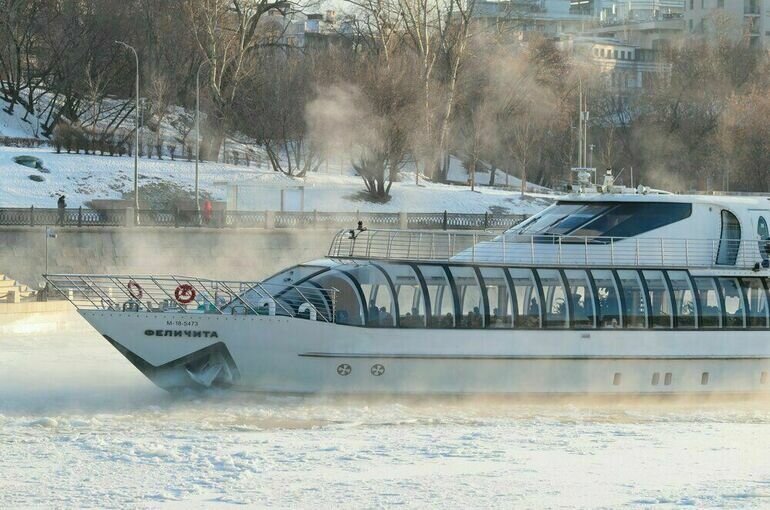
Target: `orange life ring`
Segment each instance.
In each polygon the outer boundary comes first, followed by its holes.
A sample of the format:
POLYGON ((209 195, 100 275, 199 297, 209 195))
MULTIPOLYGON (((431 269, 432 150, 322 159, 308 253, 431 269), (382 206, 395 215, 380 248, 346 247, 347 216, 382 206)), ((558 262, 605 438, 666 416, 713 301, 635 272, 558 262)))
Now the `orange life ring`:
POLYGON ((192 285, 188 284, 180 284, 175 290, 174 295, 176 300, 181 304, 187 304, 193 301, 196 296, 196 292, 192 285))

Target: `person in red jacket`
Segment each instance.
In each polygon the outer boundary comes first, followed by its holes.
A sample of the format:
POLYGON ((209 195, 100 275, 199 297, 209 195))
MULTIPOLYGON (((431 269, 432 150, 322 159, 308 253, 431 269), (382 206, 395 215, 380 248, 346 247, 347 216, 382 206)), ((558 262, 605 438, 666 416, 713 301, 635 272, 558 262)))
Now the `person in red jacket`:
POLYGON ((211 200, 205 200, 203 207, 202 214, 203 220, 205 224, 209 224, 212 218, 213 210, 213 206, 211 200))

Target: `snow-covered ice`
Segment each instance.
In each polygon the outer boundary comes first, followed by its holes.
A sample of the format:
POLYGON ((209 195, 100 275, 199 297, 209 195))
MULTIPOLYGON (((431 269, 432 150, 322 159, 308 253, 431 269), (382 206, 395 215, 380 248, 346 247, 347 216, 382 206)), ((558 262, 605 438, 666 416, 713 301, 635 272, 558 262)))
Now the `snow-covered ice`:
POLYGON ((0 337, 0 508, 33 507, 172 508, 248 506, 286 508, 364 508, 392 506, 466 508, 673 508, 762 508, 770 502, 770 407, 767 402, 663 404, 560 402, 382 400, 282 397, 218 392, 173 397, 155 388, 81 320, 73 316, 60 331, 36 330, 28 324, 0 337))

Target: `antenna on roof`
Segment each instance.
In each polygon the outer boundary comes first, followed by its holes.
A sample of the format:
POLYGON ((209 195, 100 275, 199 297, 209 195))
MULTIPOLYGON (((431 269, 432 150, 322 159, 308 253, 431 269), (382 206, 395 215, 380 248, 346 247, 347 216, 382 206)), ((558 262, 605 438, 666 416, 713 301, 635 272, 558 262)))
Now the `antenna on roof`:
POLYGON ((596 168, 588 166, 588 122, 590 117, 587 105, 587 95, 583 95, 582 84, 582 79, 579 83, 579 115, 578 138, 578 166, 571 169, 571 171, 576 173, 577 183, 577 192, 582 193, 590 190, 595 191, 597 186, 596 181, 596 168))

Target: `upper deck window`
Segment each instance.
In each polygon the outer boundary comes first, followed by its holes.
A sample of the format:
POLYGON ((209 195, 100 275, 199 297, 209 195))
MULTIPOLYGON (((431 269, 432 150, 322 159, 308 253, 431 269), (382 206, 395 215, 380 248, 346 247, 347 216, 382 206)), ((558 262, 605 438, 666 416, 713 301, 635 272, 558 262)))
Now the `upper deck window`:
POLYGON ((631 237, 683 220, 691 215, 692 205, 688 203, 648 202, 559 202, 520 227, 512 229, 512 233, 523 235, 604 237, 631 237))

